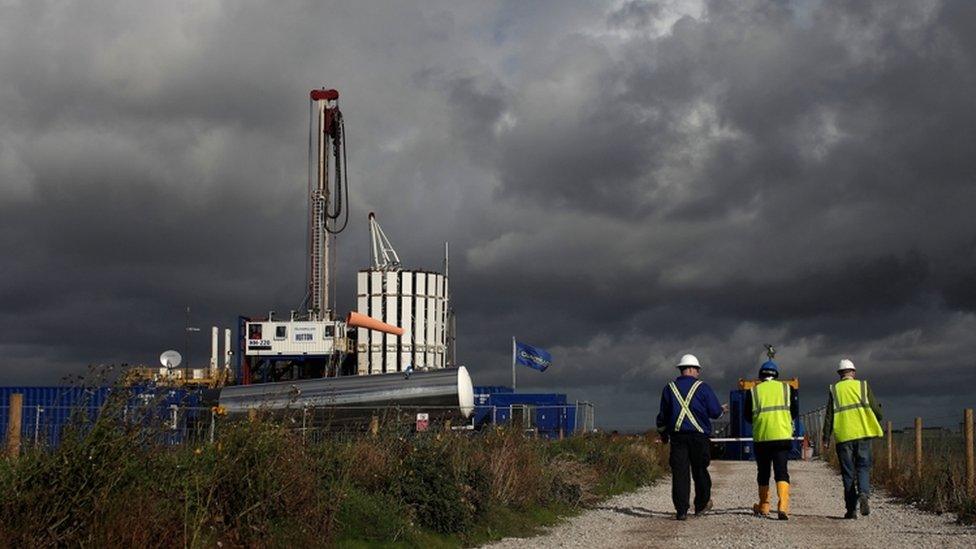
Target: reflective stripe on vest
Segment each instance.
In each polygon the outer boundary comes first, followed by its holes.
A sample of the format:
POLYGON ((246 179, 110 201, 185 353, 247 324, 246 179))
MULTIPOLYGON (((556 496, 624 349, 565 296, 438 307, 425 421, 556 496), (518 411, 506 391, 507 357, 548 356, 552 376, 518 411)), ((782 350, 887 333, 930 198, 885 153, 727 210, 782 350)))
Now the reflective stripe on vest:
POLYGON ((882 428, 870 406, 868 399, 868 389, 867 382, 863 380, 847 379, 837 382, 829 387, 833 403, 833 429, 836 442, 843 442, 866 438, 877 438, 883 435, 882 428))
POLYGON ((753 439, 758 442, 780 440, 787 440, 792 438, 794 427, 790 411, 790 388, 788 384, 778 381, 770 380, 758 384, 751 389, 753 420, 753 439))
POLYGON ((692 384, 692 385, 686 397, 682 397, 675 383, 670 381, 669 386, 681 408, 680 412, 674 426, 674 432, 680 432, 680 428, 683 421, 686 417, 695 429, 700 433, 704 434, 704 431, 695 418, 690 409, 690 404, 697 390, 702 383, 699 379, 692 384))

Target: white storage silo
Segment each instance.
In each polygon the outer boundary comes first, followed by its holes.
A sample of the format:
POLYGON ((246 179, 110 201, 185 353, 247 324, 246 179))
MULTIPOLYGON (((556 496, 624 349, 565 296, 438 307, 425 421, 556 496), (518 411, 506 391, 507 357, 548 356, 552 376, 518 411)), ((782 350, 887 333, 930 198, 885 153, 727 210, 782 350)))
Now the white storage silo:
POLYGON ((442 273, 414 270, 369 269, 358 272, 357 282, 358 312, 404 329, 402 337, 359 328, 357 336, 357 368, 360 375, 374 374, 404 371, 411 364, 415 370, 439 369, 447 366, 447 347, 449 300, 447 278, 442 273))

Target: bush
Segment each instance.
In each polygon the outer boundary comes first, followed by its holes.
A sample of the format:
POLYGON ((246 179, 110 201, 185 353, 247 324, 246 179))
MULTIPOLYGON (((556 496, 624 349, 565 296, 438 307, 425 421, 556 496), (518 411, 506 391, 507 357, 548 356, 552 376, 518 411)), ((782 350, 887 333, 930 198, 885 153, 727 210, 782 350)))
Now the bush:
POLYGON ((105 411, 97 421, 64 434, 60 447, 49 451, 31 449, 17 460, 0 459, 0 490, 6 495, 0 502, 0 546, 131 546, 150 547, 255 546, 316 546, 392 543, 414 546, 449 546, 487 541, 512 533, 528 534, 535 525, 552 523, 558 516, 610 494, 651 481, 661 472, 657 451, 640 440, 587 436, 552 442, 528 438, 518 431, 494 430, 474 434, 434 433, 410 434, 389 430, 378 436, 330 437, 319 443, 305 445, 301 437, 272 421, 222 423, 215 444, 165 446, 163 434, 142 422, 134 424, 105 411))
POLYGON ((433 437, 420 437, 404 459, 402 475, 398 483, 400 497, 415 509, 417 520, 420 525, 440 533, 449 533, 462 532, 469 527, 474 516, 475 506, 471 499, 475 494, 466 489, 448 452, 450 445, 439 444, 433 437))
MULTIPOLYGON (((146 480, 151 469, 147 454, 140 446, 136 433, 103 420, 84 430, 80 428, 66 433, 60 446, 51 453, 34 449, 14 462, 8 462, 4 490, 7 495, 0 504, 0 521, 6 531, 3 537, 19 545, 76 545, 93 544, 101 540, 130 541, 106 529, 107 524, 118 524, 126 521, 121 496, 127 497, 128 501, 145 499, 141 494, 149 490, 146 480)), ((180 524, 178 516, 173 516, 171 507, 163 501, 156 518, 134 534, 131 540, 147 536, 167 536, 180 524)))
POLYGON ((344 496, 336 518, 337 538, 376 542, 381 541, 398 542, 408 536, 413 526, 413 511, 393 496, 382 492, 368 492, 352 487, 344 496))
POLYGON ((485 434, 482 447, 483 463, 488 481, 489 491, 488 496, 492 502, 499 505, 522 508, 545 500, 544 493, 547 486, 546 462, 542 444, 535 440, 526 438, 516 430, 497 430, 485 434))
POLYGON ((195 472, 186 476, 183 488, 196 520, 197 533, 207 528, 224 532, 222 537, 233 543, 250 545, 271 537, 276 530, 288 533, 294 540, 318 540, 331 535, 331 519, 337 501, 332 487, 324 483, 321 469, 306 451, 299 438, 278 426, 263 422, 234 424, 224 430, 216 445, 203 451, 185 452, 181 457, 190 459, 181 468, 195 472))
POLYGON ((595 470, 598 483, 591 488, 596 496, 606 496, 634 489, 659 477, 665 470, 663 452, 649 445, 645 439, 624 437, 610 438, 602 436, 583 436, 570 438, 552 445, 549 452, 553 455, 588 465, 595 470))
POLYGON ((0 487, 7 495, 0 503, 0 537, 15 546, 87 545, 100 546, 198 546, 221 540, 248 545, 271 539, 286 539, 306 544, 329 538, 334 498, 322 483, 314 462, 306 457, 304 449, 279 428, 265 424, 227 426, 216 445, 202 448, 180 447, 158 447, 148 443, 145 433, 105 417, 87 430, 79 429, 65 436, 60 447, 50 452, 34 450, 0 467, 0 487))

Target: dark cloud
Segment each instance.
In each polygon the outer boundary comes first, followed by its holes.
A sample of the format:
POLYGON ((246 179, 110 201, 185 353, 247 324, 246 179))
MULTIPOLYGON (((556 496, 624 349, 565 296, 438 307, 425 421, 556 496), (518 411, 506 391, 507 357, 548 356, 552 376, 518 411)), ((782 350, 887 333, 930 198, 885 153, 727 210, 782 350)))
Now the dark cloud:
POLYGON ((682 352, 695 352, 707 363, 707 375, 723 392, 756 368, 764 342, 778 343, 784 368, 811 389, 803 407, 815 406, 838 358, 853 355, 899 421, 930 405, 949 413, 970 397, 976 352, 976 154, 976 8, 969 2, 676 2, 440 4, 323 4, 298 0, 273 4, 193 2, 177 7, 98 2, 5 4, 0 11, 0 348, 7 360, 0 382, 50 383, 90 362, 151 362, 160 349, 182 346, 184 307, 191 305, 194 324, 232 326, 237 315, 295 308, 303 297, 307 90, 322 84, 339 88, 349 131, 352 222, 340 241, 339 308, 353 307, 353 272, 367 263, 365 213, 375 211, 408 265, 439 267, 443 240, 451 240, 453 293, 459 316, 459 351, 480 383, 506 383, 511 335, 552 348, 559 364, 545 374, 523 373, 525 387, 558 388, 598 402, 601 423, 635 428, 650 423, 659 390, 682 352), (944 376, 918 376, 919 367, 944 376))

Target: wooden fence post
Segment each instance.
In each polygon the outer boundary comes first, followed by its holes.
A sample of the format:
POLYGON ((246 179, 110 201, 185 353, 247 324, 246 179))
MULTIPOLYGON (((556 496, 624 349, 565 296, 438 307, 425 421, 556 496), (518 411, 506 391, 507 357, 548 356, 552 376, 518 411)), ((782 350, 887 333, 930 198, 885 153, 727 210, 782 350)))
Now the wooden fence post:
POLYGON ((7 455, 12 459, 16 458, 20 455, 21 441, 22 417, 23 394, 19 393, 10 394, 9 405, 7 436, 6 447, 7 455))
POLYGON ((967 493, 970 498, 976 498, 976 470, 974 470, 974 424, 973 409, 969 408, 964 410, 964 433, 966 464, 967 493))
POLYGON ((887 428, 887 465, 890 471, 893 467, 893 437, 892 433, 893 429, 892 422, 888 421, 886 426, 887 428))
POLYGON ((914 425, 915 427, 915 470, 916 478, 921 478, 922 474, 922 418, 916 416, 914 425))

